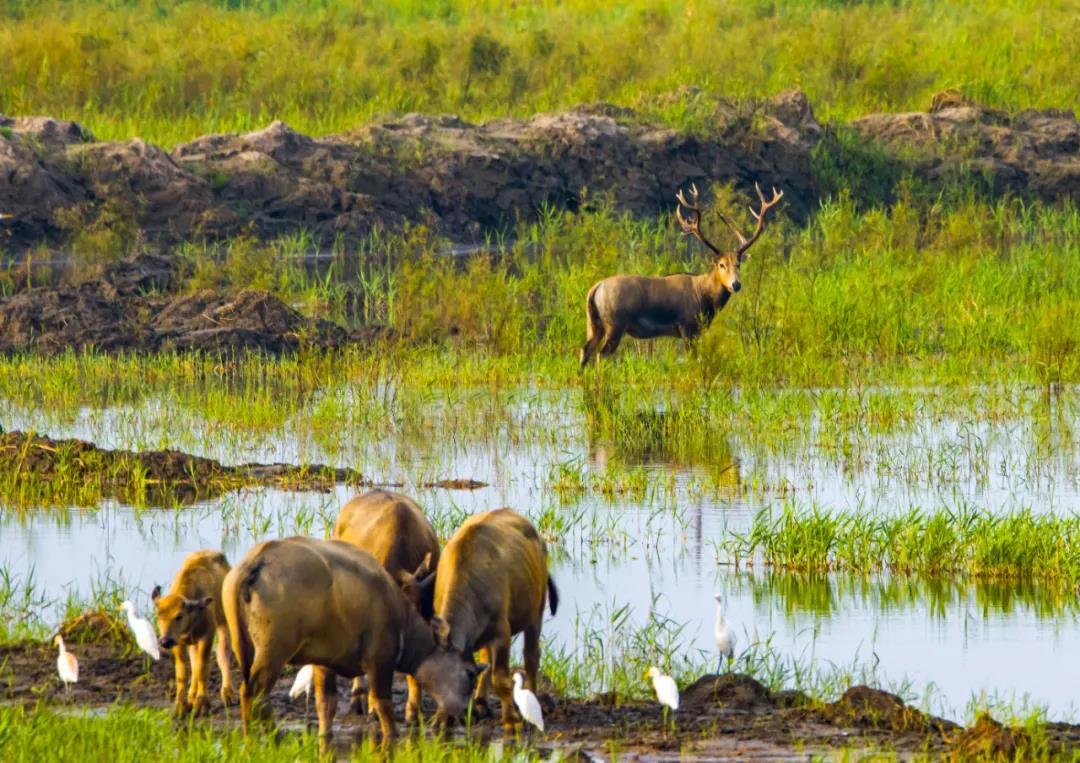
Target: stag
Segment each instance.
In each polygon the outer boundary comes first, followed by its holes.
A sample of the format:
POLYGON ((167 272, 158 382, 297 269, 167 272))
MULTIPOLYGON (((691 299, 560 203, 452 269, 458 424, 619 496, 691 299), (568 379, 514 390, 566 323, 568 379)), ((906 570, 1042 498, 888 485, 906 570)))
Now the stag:
POLYGON ((747 256, 747 250, 758 240, 765 228, 768 213, 784 195, 772 188, 772 199, 766 200, 759 186, 754 183, 761 207, 755 211, 751 205, 750 211, 757 223, 753 234, 747 237, 718 209, 715 213, 739 241, 735 250, 724 252, 706 238, 700 227, 702 216, 696 185, 691 185, 689 202, 680 190, 677 194, 676 216, 684 235, 694 235, 713 255, 713 267, 707 272, 699 274, 681 273, 658 277, 615 275, 604 279, 591 286, 586 299, 587 338, 580 355, 582 368, 594 356, 614 354, 625 333, 640 340, 661 337, 681 337, 687 343, 709 325, 715 315, 741 287, 739 268, 747 256))

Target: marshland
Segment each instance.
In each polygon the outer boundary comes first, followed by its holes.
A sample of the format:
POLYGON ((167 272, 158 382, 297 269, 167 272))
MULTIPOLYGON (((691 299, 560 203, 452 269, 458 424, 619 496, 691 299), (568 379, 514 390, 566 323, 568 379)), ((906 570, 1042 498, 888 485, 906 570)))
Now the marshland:
MULTIPOLYGON (((1074 759, 1080 749, 1076 686, 1080 683, 1080 396, 1080 128, 1076 121, 1076 4, 656 2, 531 4, 304 2, 84 3, 0 1, 0 220, 0 747, 4 760, 191 758, 600 759, 842 758, 1074 759), (268 697, 278 725, 241 734, 239 708, 218 702, 214 667, 207 717, 171 717, 173 656, 145 659, 118 609, 124 599, 154 623, 153 588, 168 585, 190 551, 219 548, 235 566, 257 542, 296 535, 327 539, 345 502, 374 487, 413 497, 444 545, 470 515, 507 505, 526 517, 543 539, 561 601, 544 615, 538 687, 547 729, 510 733, 478 711, 441 733, 430 724, 404 725, 405 681, 392 689, 399 738, 383 750, 377 721, 350 712, 344 679, 332 745, 319 744, 313 706, 287 695, 298 665, 289 667, 268 697), (675 220, 676 191, 702 190, 701 228, 722 249, 754 226, 755 182, 785 192, 741 266, 741 287, 693 340, 625 338, 615 354, 579 367, 589 287, 611 274, 706 273, 709 252, 675 220), (645 671, 654 665, 676 680, 684 700, 666 723, 645 671), (65 687, 56 673, 56 633, 80 660, 80 681, 65 687), (716 653, 716 593, 737 643, 730 666, 716 653)), ((520 635, 509 662, 523 668, 520 635)))

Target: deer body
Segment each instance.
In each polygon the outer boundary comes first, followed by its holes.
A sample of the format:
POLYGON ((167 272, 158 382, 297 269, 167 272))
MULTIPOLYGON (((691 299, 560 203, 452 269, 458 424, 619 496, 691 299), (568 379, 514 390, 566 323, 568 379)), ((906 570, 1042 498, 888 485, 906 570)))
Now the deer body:
POLYGON ((691 187, 692 204, 679 192, 678 201, 692 213, 689 219, 683 217, 681 207, 675 212, 684 233, 698 238, 714 255, 713 267, 707 272, 700 274, 684 273, 658 277, 618 275, 605 278, 592 286, 586 299, 587 339, 580 356, 582 367, 595 354, 608 356, 614 353, 625 334, 640 339, 663 337, 680 337, 687 341, 697 336, 725 306, 732 295, 741 289, 739 266, 746 256, 746 251, 757 239, 764 228, 766 211, 780 200, 782 193, 775 192, 772 201, 766 201, 758 188, 761 211, 750 210, 759 223, 751 238, 744 237, 725 216, 719 214, 741 243, 735 251, 723 252, 708 241, 700 230, 701 211, 697 204, 697 188, 691 187))

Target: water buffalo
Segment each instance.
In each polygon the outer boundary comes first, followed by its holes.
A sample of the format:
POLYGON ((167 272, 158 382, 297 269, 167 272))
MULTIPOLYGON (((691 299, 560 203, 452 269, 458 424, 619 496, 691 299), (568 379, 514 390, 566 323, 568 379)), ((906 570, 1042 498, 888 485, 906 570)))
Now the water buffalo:
POLYGON ((230 568, 225 556, 220 551, 204 550, 195 552, 186 557, 167 594, 162 595, 160 586, 155 586, 151 595, 156 609, 160 648, 171 650, 174 657, 176 689, 174 707, 178 715, 190 710, 199 715, 207 711, 206 684, 209 671, 209 653, 217 635, 216 659, 222 676, 221 699, 227 705, 234 700, 228 655, 229 639, 221 598, 222 584, 230 568), (185 685, 190 674, 190 685, 185 694, 185 685))
MULTIPOLYGON (((421 509, 413 500, 401 494, 382 490, 374 490, 349 500, 342 509, 335 523, 332 538, 348 542, 371 554, 398 583, 420 612, 428 619, 431 615, 431 585, 424 586, 425 578, 438 562, 440 552, 438 536, 421 509)), ((420 691, 414 677, 406 676, 409 692, 405 716, 407 723, 420 716, 420 691)), ((361 712, 360 681, 358 677, 353 683, 351 703, 356 712, 361 712)), ((369 696, 369 711, 373 705, 369 696)))
POLYGON ((467 706, 474 676, 484 668, 473 665, 460 654, 439 649, 430 628, 382 566, 369 554, 344 541, 293 537, 255 545, 225 579, 223 593, 225 613, 242 676, 240 699, 245 734, 252 714, 268 716, 265 698, 286 664, 315 666, 314 680, 320 736, 329 738, 337 703, 336 674, 353 677, 366 673, 385 744, 396 735, 390 694, 394 670, 411 675, 435 698, 442 718, 461 715, 467 706))
POLYGON ((483 650, 491 668, 480 675, 475 696, 478 710, 487 710, 488 683, 493 683, 501 703, 503 725, 510 728, 521 722, 512 699, 512 682, 509 672, 509 655, 512 636, 524 632, 524 661, 528 688, 535 693, 540 656, 540 639, 545 601, 549 594, 552 615, 557 611, 558 591, 548 572, 546 544, 528 520, 510 509, 505 508, 471 516, 448 541, 439 562, 435 578, 433 628, 440 645, 469 656, 475 650, 483 650))

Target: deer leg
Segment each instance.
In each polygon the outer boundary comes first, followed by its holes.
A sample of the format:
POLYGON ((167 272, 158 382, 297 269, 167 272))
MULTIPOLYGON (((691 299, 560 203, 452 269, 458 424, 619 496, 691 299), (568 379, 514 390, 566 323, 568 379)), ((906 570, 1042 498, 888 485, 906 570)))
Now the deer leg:
POLYGON ((604 356, 611 356, 617 349, 622 339, 625 332, 625 328, 612 326, 608 329, 600 346, 599 353, 604 356))

